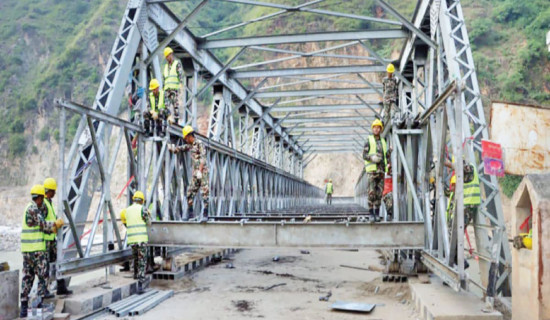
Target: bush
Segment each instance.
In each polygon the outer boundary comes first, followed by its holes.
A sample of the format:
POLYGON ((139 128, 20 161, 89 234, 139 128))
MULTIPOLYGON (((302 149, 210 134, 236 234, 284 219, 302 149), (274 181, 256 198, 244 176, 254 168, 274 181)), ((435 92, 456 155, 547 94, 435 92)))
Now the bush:
POLYGON ((16 119, 16 120, 12 122, 10 129, 11 132, 14 133, 23 133, 25 128, 24 125, 24 123, 22 119, 16 119))
POLYGON ((18 156, 23 154, 26 150, 26 143, 25 138, 23 134, 17 133, 18 134, 13 134, 9 137, 8 144, 8 150, 10 155, 13 156, 18 156))
POLYGON ((40 140, 40 141, 44 141, 48 140, 50 135, 48 126, 45 126, 39 131, 38 136, 40 140))
POLYGON ((521 182, 523 178, 523 176, 519 175, 513 175, 507 174, 503 177, 499 179, 499 183, 501 187, 504 194, 509 198, 511 198, 521 182))

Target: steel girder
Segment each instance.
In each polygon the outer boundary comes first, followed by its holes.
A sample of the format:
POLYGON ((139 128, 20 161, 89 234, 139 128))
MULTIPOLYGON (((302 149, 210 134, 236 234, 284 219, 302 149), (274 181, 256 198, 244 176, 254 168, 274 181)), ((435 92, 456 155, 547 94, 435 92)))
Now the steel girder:
POLYGON ((303 34, 266 36, 260 36, 244 38, 209 40, 203 40, 198 43, 198 49, 210 49, 234 47, 269 45, 296 43, 318 42, 335 41, 363 40, 386 39, 398 39, 407 37, 407 32, 401 29, 381 29, 379 30, 373 30, 346 32, 330 32, 303 34))
MULTIPOLYGON (((345 104, 339 105, 333 104, 335 105, 303 105, 281 106, 272 108, 271 111, 272 113, 281 112, 308 112, 312 111, 317 112, 326 112, 348 110, 360 110, 364 109, 371 110, 368 106, 361 104, 345 104)), ((371 101, 368 103, 374 104, 378 104, 378 101, 371 101)))
MULTIPOLYGON (((230 76, 235 79, 265 77, 280 77, 301 76, 312 75, 335 74, 363 73, 386 72, 385 66, 381 65, 355 65, 351 66, 321 67, 299 68, 277 69, 256 70, 238 71, 230 71, 230 76)), ((381 85, 377 83, 376 87, 381 87, 381 85)))
POLYGON ((336 88, 332 89, 321 89, 301 90, 283 91, 263 92, 259 92, 254 95, 257 98, 276 98, 285 97, 308 96, 319 96, 342 95, 348 95, 371 94, 378 94, 377 90, 370 88, 336 88))

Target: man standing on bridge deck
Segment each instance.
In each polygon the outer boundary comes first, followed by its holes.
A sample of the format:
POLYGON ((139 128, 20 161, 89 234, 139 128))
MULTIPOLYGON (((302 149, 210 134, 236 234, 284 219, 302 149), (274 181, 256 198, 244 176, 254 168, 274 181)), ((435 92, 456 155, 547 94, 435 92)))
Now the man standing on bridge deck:
MULTIPOLYGON (((56 194, 57 185, 55 179, 51 178, 47 178, 44 182, 45 196, 44 203, 46 207, 47 212, 46 216, 45 221, 53 223, 57 220, 57 217, 52 203, 52 199, 56 194)), ((51 263, 55 263, 57 259, 57 250, 56 233, 49 234, 45 234, 44 238, 46 242, 46 247, 48 255, 48 275, 50 274, 49 267, 51 263)), ((67 289, 65 279, 57 279, 57 295, 67 295, 72 294, 72 291, 67 289)), ((46 297, 50 297, 50 293, 46 291, 46 297)))
POLYGON ((387 76, 383 80, 383 125, 387 126, 391 126, 391 113, 397 111, 397 91, 398 93, 397 79, 393 75, 395 71, 395 68, 393 64, 389 64, 387 67, 387 76))
POLYGON ((388 162, 388 152, 386 140, 380 136, 383 129, 383 124, 378 118, 371 124, 372 133, 374 134, 368 136, 368 140, 363 149, 363 158, 365 161, 365 168, 368 179, 368 195, 369 215, 376 221, 380 221, 379 210, 381 203, 384 186, 384 177, 388 162))
POLYGON ((182 88, 184 81, 184 72, 181 61, 174 57, 173 49, 167 46, 164 50, 164 55, 166 59, 166 63, 164 67, 163 77, 164 81, 164 88, 166 95, 166 100, 168 107, 172 111, 173 115, 168 118, 169 123, 179 123, 179 105, 180 99, 183 95, 182 88))
POLYGON ((125 225, 127 229, 127 242, 132 248, 134 267, 134 274, 137 274, 138 284, 138 294, 143 293, 148 284, 145 274, 146 268, 146 258, 148 238, 147 229, 147 225, 151 225, 151 220, 148 212, 144 205, 145 198, 143 193, 141 191, 137 191, 133 197, 133 204, 121 212, 121 220, 125 225))
POLYGON ((144 112, 144 126, 147 136, 153 136, 156 127, 156 132, 158 136, 163 137, 165 133, 166 124, 165 120, 169 113, 165 106, 165 95, 164 90, 160 89, 160 85, 157 79, 153 79, 150 81, 149 90, 150 91, 149 98, 149 105, 150 109, 144 112))
POLYGON ((187 191, 188 213, 188 219, 194 219, 194 214, 193 205, 195 197, 200 188, 202 195, 203 206, 201 222, 205 223, 208 219, 209 193, 209 176, 208 172, 206 150, 202 142, 196 139, 194 129, 190 126, 185 126, 182 130, 185 145, 181 146, 171 146, 169 150, 175 153, 191 151, 192 171, 192 180, 187 191))
POLYGON ((333 188, 332 179, 329 179, 329 181, 326 185, 325 188, 326 198, 326 202, 329 206, 330 205, 332 204, 332 200, 333 188))
POLYGON ((45 233, 56 233, 58 229, 64 225, 63 220, 59 219, 53 222, 47 222, 44 217, 47 213, 44 204, 45 188, 41 185, 36 185, 31 188, 31 196, 32 200, 27 206, 24 212, 23 216, 21 236, 21 251, 23 256, 23 260, 21 292, 20 298, 21 302, 20 317, 23 318, 27 317, 28 311, 28 299, 35 277, 38 276, 38 288, 37 295, 39 299, 38 309, 42 307, 42 301, 45 297, 47 289, 48 269, 48 254, 46 246, 45 233))

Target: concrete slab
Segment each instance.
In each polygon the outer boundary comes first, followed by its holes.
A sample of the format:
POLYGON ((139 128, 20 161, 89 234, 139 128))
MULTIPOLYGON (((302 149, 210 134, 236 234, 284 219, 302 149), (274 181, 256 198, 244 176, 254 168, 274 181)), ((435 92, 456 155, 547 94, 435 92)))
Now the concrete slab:
POLYGON ((19 270, 15 270, 9 271, 0 272, 0 320, 4 320, 13 319, 17 318, 19 314, 19 301, 19 270))
POLYGON ((74 294, 65 299, 65 307, 63 312, 74 315, 87 314, 101 309, 114 302, 116 302, 127 297, 136 292, 137 288, 137 281, 132 278, 127 278, 122 274, 118 274, 109 276, 108 288, 100 283, 105 279, 100 279, 76 286, 70 288, 74 291, 74 294))
POLYGON ((415 308, 422 318, 420 319, 432 320, 502 320, 502 314, 496 311, 491 313, 486 313, 481 310, 484 308, 484 303, 479 297, 467 292, 457 292, 446 286, 444 286, 440 280, 436 278, 432 278, 430 284, 421 283, 413 279, 409 280, 409 285, 411 289, 411 293, 415 308))

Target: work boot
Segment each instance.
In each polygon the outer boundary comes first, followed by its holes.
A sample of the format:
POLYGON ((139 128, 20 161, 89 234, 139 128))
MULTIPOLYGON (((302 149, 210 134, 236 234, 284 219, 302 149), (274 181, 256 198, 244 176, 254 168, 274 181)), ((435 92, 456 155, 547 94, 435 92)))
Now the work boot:
POLYGON ((67 288, 65 279, 61 279, 57 280, 57 295, 69 295, 73 294, 73 291, 67 288))
POLYGON ((28 301, 21 301, 20 317, 21 318, 26 318, 28 314, 28 301))
POLYGON ((203 209, 201 223, 206 223, 208 220, 208 207, 204 207, 203 209))
POLYGON ((374 208, 373 210, 372 208, 368 210, 368 219, 369 221, 373 221, 375 220, 374 215, 374 208))
POLYGON ((373 209, 374 218, 375 222, 380 222, 381 220, 380 213, 380 209, 373 209))
POLYGON ((194 213, 193 206, 189 206, 187 210, 187 216, 188 220, 190 220, 194 219, 194 213))
POLYGON ((44 299, 51 299, 55 297, 55 295, 48 290, 46 289, 45 293, 44 294, 44 299))
POLYGON ((144 124, 145 134, 146 137, 151 137, 153 135, 153 131, 151 127, 151 121, 149 120, 144 120, 144 124))

